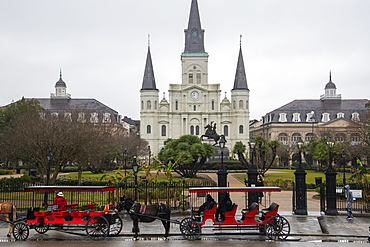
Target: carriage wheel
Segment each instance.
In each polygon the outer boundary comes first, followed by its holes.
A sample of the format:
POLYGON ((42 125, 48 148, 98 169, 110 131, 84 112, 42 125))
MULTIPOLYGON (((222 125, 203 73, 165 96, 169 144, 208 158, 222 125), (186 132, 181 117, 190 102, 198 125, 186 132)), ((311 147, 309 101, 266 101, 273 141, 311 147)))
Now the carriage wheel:
POLYGON ((109 234, 110 236, 114 236, 118 235, 121 231, 123 227, 123 223, 121 218, 117 215, 117 216, 114 223, 112 224, 110 224, 109 229, 109 234))
POLYGON ((23 222, 19 222, 15 224, 13 230, 13 235, 16 240, 26 240, 28 238, 29 234, 29 229, 27 225, 23 222))
POLYGON ((103 217, 99 215, 98 215, 90 218, 86 224, 86 232, 89 237, 93 240, 104 240, 108 234, 109 230, 109 224, 107 220, 103 217))
POLYGON ((46 233, 49 229, 49 224, 42 224, 41 226, 37 226, 35 227, 35 231, 41 234, 42 234, 46 233))
POLYGON ((187 217, 182 220, 180 224, 180 230, 184 239, 189 240, 195 240, 200 238, 201 230, 201 226, 194 222, 194 221, 191 217, 187 217))
POLYGON ((266 235, 269 239, 276 240, 285 240, 288 236, 290 232, 290 225, 287 219, 279 215, 277 215, 270 218, 266 221, 265 230, 266 235))

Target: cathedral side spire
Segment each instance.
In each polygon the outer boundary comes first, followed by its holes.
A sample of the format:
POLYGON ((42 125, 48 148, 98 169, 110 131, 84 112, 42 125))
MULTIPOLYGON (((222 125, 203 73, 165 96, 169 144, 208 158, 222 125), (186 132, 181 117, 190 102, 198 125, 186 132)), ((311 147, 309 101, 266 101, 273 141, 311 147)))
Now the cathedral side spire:
POLYGON ((201 27, 200 17, 199 12, 197 0, 192 0, 190 11, 188 26, 188 27, 185 31, 185 48, 184 53, 203 53, 205 52, 204 45, 204 31, 201 27))
POLYGON ((143 80, 142 87, 141 89, 144 90, 157 90, 155 81, 154 72, 153 68, 151 55, 150 48, 150 44, 149 37, 151 36, 148 36, 148 49, 146 62, 143 80))
POLYGON ((239 54, 236 71, 235 77, 233 90, 248 90, 248 88, 245 70, 242 52, 241 43, 241 35, 240 37, 240 47, 239 54))

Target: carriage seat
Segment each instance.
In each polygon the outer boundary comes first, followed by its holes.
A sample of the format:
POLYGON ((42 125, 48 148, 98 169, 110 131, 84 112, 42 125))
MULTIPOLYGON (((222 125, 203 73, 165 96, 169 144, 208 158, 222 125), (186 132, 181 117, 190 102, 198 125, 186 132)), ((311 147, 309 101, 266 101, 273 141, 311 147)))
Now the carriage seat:
POLYGON ((216 202, 215 204, 211 209, 205 210, 203 212, 203 222, 204 222, 208 219, 210 219, 214 221, 215 221, 215 215, 218 205, 216 202))
POLYGON ((226 211, 224 214, 224 217, 227 218, 232 218, 230 217, 234 218, 235 215, 237 210, 238 204, 233 203, 232 205, 232 209, 230 211, 226 211))
POLYGON ((262 209, 262 217, 261 219, 269 218, 273 216, 276 216, 278 211, 279 206, 280 205, 274 202, 269 206, 270 207, 266 209, 262 209))
POLYGON ((257 202, 253 202, 247 209, 244 209, 241 211, 242 215, 241 221, 243 221, 247 218, 254 218, 257 213, 258 213, 259 207, 258 203, 257 202))

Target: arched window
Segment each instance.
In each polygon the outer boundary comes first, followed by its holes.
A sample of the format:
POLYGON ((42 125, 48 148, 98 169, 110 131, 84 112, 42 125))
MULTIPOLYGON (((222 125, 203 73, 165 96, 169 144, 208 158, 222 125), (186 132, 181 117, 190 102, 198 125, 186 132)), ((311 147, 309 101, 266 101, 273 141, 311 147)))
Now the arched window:
POLYGON ((237 108, 236 107, 236 103, 234 99, 233 104, 233 109, 237 108))
POLYGON ((334 138, 335 141, 338 142, 342 143, 345 142, 345 134, 341 133, 337 133, 334 138))
POLYGON ((199 71, 196 75, 197 84, 201 84, 201 74, 199 71))
POLYGON ((151 125, 147 125, 147 134, 151 134, 151 125))
POLYGON ((190 127, 190 134, 193 135, 194 135, 194 126, 192 124, 190 127))
POLYGON ((301 134, 299 133, 293 133, 292 138, 292 145, 295 145, 299 139, 300 137, 301 139, 301 134))
POLYGON ((194 111, 196 111, 196 105, 194 105, 193 108, 194 111))
POLYGON ((175 104, 175 110, 178 110, 178 101, 176 99, 175 104))
POLYGON ((214 100, 212 100, 211 105, 211 109, 214 110, 215 103, 214 100))
POLYGON ((239 128, 239 134, 243 134, 244 130, 243 132, 243 125, 240 125, 239 128))
POLYGON ((157 101, 155 101, 155 109, 157 109, 157 101))
POLYGON ((195 131, 196 135, 199 135, 200 129, 198 125, 197 125, 195 129, 197 129, 195 131))
POLYGON ((284 146, 289 144, 289 142, 288 135, 285 133, 280 133, 278 136, 278 140, 282 146, 283 144, 284 146))
POLYGON ((314 139, 314 134, 312 133, 307 133, 305 137, 305 141, 308 142, 313 139, 314 139))
POLYGON ((193 73, 189 72, 188 77, 188 82, 189 84, 193 84, 193 73))
POLYGON ((195 28, 193 28, 192 31, 192 43, 194 44, 198 43, 198 30, 195 28))
POLYGON ((350 142, 351 140, 351 145, 359 145, 361 141, 361 140, 359 135, 354 133, 355 134, 351 134, 351 138, 350 142))
POLYGON ((224 127, 224 132, 223 130, 224 134, 223 132, 224 136, 228 136, 228 127, 226 124, 224 127))
POLYGON ((147 109, 151 109, 151 101, 149 99, 147 102, 147 109))
POLYGON ((141 101, 141 108, 143 111, 144 107, 144 103, 145 102, 141 101))
POLYGON ((239 109, 243 109, 243 101, 241 99, 239 102, 239 109))
POLYGON ((163 125, 161 127, 161 136, 166 136, 166 127, 167 126, 163 125))

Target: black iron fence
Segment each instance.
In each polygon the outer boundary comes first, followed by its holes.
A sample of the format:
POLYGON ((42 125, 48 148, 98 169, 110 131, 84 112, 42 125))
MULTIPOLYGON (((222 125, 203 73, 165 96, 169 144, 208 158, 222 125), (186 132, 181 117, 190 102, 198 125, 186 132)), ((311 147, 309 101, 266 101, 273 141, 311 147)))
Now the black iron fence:
MULTIPOLYGON (((138 196, 137 201, 144 204, 158 203, 159 202, 165 203, 170 206, 173 210, 185 210, 189 208, 191 204, 188 191, 189 187, 196 187, 215 186, 214 181, 191 182, 187 181, 171 182, 173 183, 161 182, 157 183, 144 181, 136 185, 134 182, 130 183, 121 183, 116 185, 116 191, 112 192, 63 192, 68 204, 77 204, 81 205, 88 204, 95 204, 99 206, 107 204, 115 204, 121 196, 126 196, 126 198, 135 198, 135 190, 138 196)), ((45 192, 24 192, 24 188, 28 186, 37 186, 42 184, 24 184, 12 184, 10 185, 0 184, 0 201, 9 201, 16 205, 18 211, 25 211, 31 207, 43 207, 45 192)), ((56 193, 49 193, 48 198, 48 204, 52 204, 56 193)))

